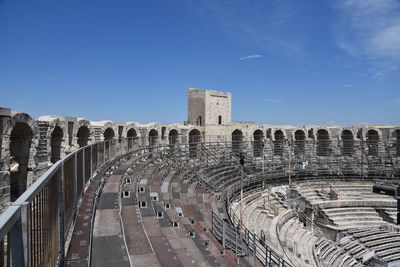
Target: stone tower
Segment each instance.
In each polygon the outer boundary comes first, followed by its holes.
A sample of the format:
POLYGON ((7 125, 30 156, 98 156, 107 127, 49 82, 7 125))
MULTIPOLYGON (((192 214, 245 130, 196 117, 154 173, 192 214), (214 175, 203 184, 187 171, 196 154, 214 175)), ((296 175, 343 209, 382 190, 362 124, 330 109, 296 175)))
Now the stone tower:
POLYGON ((200 126, 211 125, 224 125, 231 124, 231 94, 212 90, 198 89, 192 88, 188 88, 188 120, 189 124, 200 125, 200 126))

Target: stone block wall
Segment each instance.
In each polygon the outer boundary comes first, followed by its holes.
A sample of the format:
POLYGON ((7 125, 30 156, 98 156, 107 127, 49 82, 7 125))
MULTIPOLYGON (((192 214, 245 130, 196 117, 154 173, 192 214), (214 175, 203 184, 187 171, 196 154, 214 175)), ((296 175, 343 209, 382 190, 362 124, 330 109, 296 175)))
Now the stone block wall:
MULTIPOLYGON (((11 186, 15 181, 10 177, 22 177, 23 181, 21 188, 29 186, 57 160, 82 146, 112 138, 121 138, 130 137, 134 146, 163 145, 189 142, 189 137, 200 133, 201 137, 191 139, 206 142, 231 142, 233 132, 243 142, 252 142, 257 139, 257 150, 261 143, 265 145, 264 150, 273 151, 275 147, 274 142, 285 142, 289 140, 294 143, 300 135, 305 141, 313 141, 317 143, 309 143, 303 148, 308 152, 307 157, 316 157, 316 145, 319 140, 322 131, 326 131, 329 140, 342 140, 342 133, 350 133, 354 141, 365 140, 375 140, 387 142, 398 142, 392 148, 400 151, 400 126, 384 125, 363 125, 350 127, 336 126, 322 126, 312 125, 300 127, 286 126, 259 125, 252 123, 236 123, 231 121, 231 94, 208 90, 189 88, 188 93, 188 124, 179 123, 168 125, 157 123, 141 124, 134 122, 92 121, 82 118, 77 118, 62 116, 43 116, 33 120, 29 114, 12 111, 6 108, 0 108, 0 211, 10 202, 11 186), (222 115, 222 122, 219 126, 218 116, 222 115), (203 118, 199 126, 199 116, 203 118), (24 171, 22 175, 20 169, 24 171)), ((359 157, 363 156, 362 147, 355 147, 354 156, 359 157)), ((284 150, 283 155, 287 155, 288 148, 286 144, 281 146, 284 150)), ((377 146, 378 153, 385 153, 383 146, 377 146)), ((330 149, 335 152, 340 150, 333 143, 330 149)), ((273 160, 273 155, 267 155, 273 160)))

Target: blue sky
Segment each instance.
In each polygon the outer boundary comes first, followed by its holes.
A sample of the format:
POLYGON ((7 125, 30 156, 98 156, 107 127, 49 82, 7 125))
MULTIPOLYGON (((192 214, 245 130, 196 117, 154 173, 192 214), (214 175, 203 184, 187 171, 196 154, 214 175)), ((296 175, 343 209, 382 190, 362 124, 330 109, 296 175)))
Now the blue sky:
POLYGON ((187 87, 194 87, 228 91, 233 94, 233 119, 237 121, 251 121, 262 124, 334 124, 353 125, 363 123, 400 124, 400 2, 396 0, 318 0, 312 1, 284 0, 132 0, 28 1, 0 0, 0 106, 26 112, 35 117, 49 114, 83 117, 93 120, 137 121, 143 123, 158 121, 164 123, 183 122, 187 116, 187 87))

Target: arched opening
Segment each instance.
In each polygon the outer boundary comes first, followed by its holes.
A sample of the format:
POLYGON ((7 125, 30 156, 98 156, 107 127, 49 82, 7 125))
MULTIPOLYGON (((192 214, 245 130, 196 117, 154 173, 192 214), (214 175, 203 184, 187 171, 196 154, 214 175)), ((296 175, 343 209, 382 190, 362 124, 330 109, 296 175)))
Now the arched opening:
POLYGON ((366 143, 368 150, 368 155, 378 155, 378 151, 379 135, 377 131, 375 130, 368 130, 366 136, 366 143))
POLYGON ((241 131, 237 129, 232 132, 232 151, 233 153, 237 153, 241 152, 242 149, 243 135, 242 131, 241 131))
POLYGON ((110 146, 112 141, 110 141, 114 138, 115 134, 113 129, 111 128, 107 128, 104 132, 105 147, 106 151, 105 150, 105 155, 108 161, 109 158, 110 152, 110 146))
POLYGON ((115 135, 114 130, 111 128, 107 128, 104 132, 104 140, 108 141, 113 139, 115 135))
POLYGON ((58 126, 56 126, 53 131, 51 137, 51 162, 53 163, 57 162, 60 158, 61 154, 61 147, 63 135, 63 133, 62 129, 58 126))
POLYGON ((321 129, 317 131, 317 156, 329 156, 330 154, 330 139, 328 131, 324 129, 321 129))
POLYGON ((201 141, 201 134, 199 130, 195 129, 194 129, 189 132, 189 153, 190 157, 196 157, 197 155, 197 147, 201 141))
POLYGON ((218 119, 218 125, 221 125, 222 123, 222 116, 219 116, 218 119))
POLYGON ((350 156, 353 154, 354 150, 354 136, 351 130, 343 130, 341 135, 342 143, 342 154, 345 155, 350 156))
POLYGON ((29 160, 30 150, 33 134, 32 130, 26 123, 22 123, 18 122, 16 124, 11 132, 10 139, 10 195, 11 201, 15 201, 26 189, 27 185, 27 181, 29 160))
POLYGON ((263 131, 259 130, 256 130, 255 132, 254 130, 253 137, 254 142, 253 147, 253 156, 256 157, 261 157, 263 153, 263 140, 264 136, 263 131))
POLYGON ((294 153, 297 154, 301 154, 305 152, 305 142, 306 138, 305 133, 303 130, 297 130, 294 135, 295 137, 295 142, 294 153))
POLYGON ((200 125, 201 127, 202 123, 202 116, 198 116, 197 121, 197 125, 200 125))
POLYGON ((396 155, 399 156, 400 156, 400 129, 395 131, 396 139, 396 155))
POLYGON ((158 131, 154 129, 152 129, 151 131, 150 129, 149 136, 149 145, 152 146, 156 145, 158 140, 158 131))
POLYGON ((178 131, 175 129, 173 129, 169 131, 169 144, 172 146, 178 143, 178 131))
POLYGON ((283 155, 284 144, 284 140, 285 138, 283 133, 282 130, 276 130, 274 134, 274 155, 281 156, 283 155))
POLYGON ((136 130, 132 128, 130 129, 129 129, 127 133, 128 143, 128 151, 131 151, 132 150, 136 140, 137 136, 136 130))
POLYGON ((77 136, 77 140, 79 147, 83 147, 87 145, 88 145, 89 138, 90 136, 90 132, 87 126, 82 126, 78 129, 77 136))

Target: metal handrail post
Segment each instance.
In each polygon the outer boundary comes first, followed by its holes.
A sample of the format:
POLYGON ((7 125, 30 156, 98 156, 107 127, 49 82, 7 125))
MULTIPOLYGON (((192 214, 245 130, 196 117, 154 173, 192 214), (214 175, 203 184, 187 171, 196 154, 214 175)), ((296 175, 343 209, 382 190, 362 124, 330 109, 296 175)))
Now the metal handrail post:
POLYGON ((93 174, 93 148, 92 150, 93 146, 92 144, 90 147, 90 176, 94 175, 93 174))
POLYGON ((58 200, 59 230, 59 258, 58 265, 59 267, 63 267, 65 264, 65 213, 64 198, 63 194, 64 184, 64 165, 63 163, 58 172, 57 195, 58 200))
POLYGON ((86 183, 86 173, 85 162, 86 164, 85 155, 85 149, 83 149, 82 152, 82 178, 84 182, 85 185, 86 183))
MULTIPOLYGON (((111 153, 111 141, 105 141, 105 146, 107 149, 107 153, 106 151, 107 155, 107 161, 111 160, 110 159, 111 153), (108 147, 107 145, 108 142, 108 147)), ((106 160, 104 160, 104 162, 105 164, 106 160)))
POLYGON ((18 206, 20 215, 19 217, 11 229, 9 236, 10 238, 10 248, 11 246, 10 252, 11 256, 10 263, 12 267, 17 267, 22 266, 29 267, 29 254, 28 231, 28 202, 26 202, 15 206, 18 206))
POLYGON ((73 158, 72 175, 73 175, 72 180, 73 199, 73 211, 74 217, 77 211, 77 190, 78 192, 77 185, 77 153, 75 153, 73 158))

